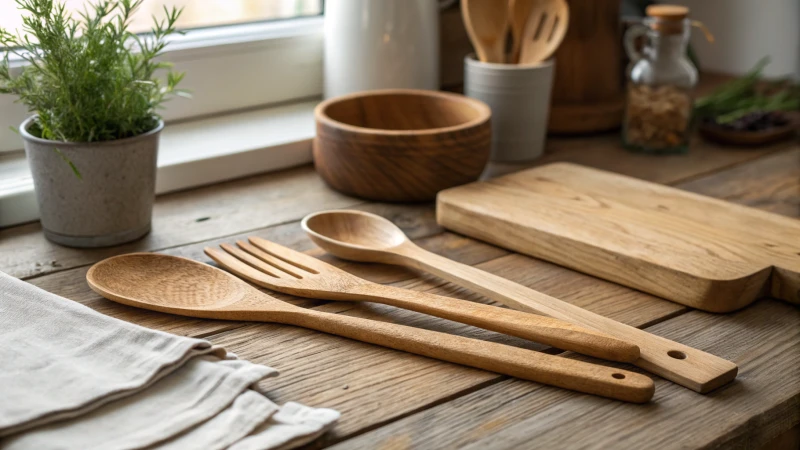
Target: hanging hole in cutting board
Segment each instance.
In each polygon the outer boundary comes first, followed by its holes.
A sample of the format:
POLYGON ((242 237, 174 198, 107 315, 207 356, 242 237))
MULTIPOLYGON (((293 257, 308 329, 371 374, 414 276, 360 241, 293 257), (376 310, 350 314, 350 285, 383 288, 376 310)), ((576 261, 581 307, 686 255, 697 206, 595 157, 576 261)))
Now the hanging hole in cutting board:
POLYGON ((625 377, 625 375, 620 373, 613 373, 612 376, 613 378, 618 379, 624 379, 625 377))
POLYGON ((687 355, 684 353, 680 351, 670 350, 672 351, 668 351, 668 355, 673 358, 682 360, 686 359, 687 355))

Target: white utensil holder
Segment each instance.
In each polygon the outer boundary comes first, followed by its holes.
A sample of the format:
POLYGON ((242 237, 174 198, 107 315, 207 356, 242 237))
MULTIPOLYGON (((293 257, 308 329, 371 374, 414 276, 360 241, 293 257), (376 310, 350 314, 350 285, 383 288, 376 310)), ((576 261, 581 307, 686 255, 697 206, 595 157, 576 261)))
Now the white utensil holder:
POLYGON ((465 57, 465 95, 483 101, 490 106, 492 113, 492 147, 491 160, 501 162, 516 162, 532 160, 541 156, 544 151, 554 73, 554 61, 550 60, 534 65, 497 64, 480 62, 472 54, 465 57))

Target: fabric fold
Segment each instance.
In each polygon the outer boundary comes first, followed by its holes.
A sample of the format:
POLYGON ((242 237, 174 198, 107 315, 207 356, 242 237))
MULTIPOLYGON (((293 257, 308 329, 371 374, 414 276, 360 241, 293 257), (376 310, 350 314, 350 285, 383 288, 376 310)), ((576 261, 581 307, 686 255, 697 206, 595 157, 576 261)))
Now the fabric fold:
POLYGON ((228 450, 260 450, 275 449, 286 450, 303 445, 314 440, 331 428, 339 419, 340 413, 332 409, 320 408, 312 408, 293 402, 288 402, 277 412, 259 427, 249 436, 230 446, 228 450))
POLYGON ((0 272, 0 447, 6 450, 51 449, 75 450, 182 449, 187 448, 251 450, 288 449, 307 443, 332 427, 340 415, 334 410, 311 408, 291 402, 279 407, 253 387, 261 380, 279 375, 276 369, 242 360, 205 340, 178 336, 142 327, 106 316, 77 303, 52 294, 0 272))
POLYGON ((180 450, 200 448, 207 450, 220 450, 225 449, 249 435, 258 427, 265 422, 276 412, 281 408, 256 391, 248 390, 239 396, 229 408, 207 421, 164 443, 151 447, 152 449, 165 450, 180 450))
POLYGON ((141 393, 111 402, 84 415, 51 423, 11 437, 5 443, 4 449, 9 450, 66 448, 91 450, 110 449, 137 449, 151 446, 171 438, 216 416, 231 404, 252 384, 266 377, 277 375, 277 371, 268 367, 240 360, 220 360, 216 357, 202 356, 191 360, 175 372, 163 378, 141 393))
POLYGON ((60 297, 0 272, 0 400, 0 437, 48 422, 81 415, 104 404, 141 389, 173 371, 194 356, 211 353, 223 354, 224 350, 213 347, 208 341, 178 336, 142 327, 106 316, 77 303, 60 297))

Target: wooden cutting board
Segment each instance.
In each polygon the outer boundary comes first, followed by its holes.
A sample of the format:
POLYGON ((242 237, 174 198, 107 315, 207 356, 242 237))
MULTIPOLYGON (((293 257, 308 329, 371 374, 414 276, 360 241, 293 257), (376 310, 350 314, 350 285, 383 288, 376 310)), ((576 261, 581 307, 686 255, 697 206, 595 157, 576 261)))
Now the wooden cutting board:
POLYGON ((728 312, 744 307, 761 296, 770 296, 800 305, 800 221, 657 184, 574 164, 556 163, 531 169, 492 180, 477 182, 439 192, 437 200, 437 219, 440 225, 459 233, 637 289, 696 308, 714 312, 728 312))

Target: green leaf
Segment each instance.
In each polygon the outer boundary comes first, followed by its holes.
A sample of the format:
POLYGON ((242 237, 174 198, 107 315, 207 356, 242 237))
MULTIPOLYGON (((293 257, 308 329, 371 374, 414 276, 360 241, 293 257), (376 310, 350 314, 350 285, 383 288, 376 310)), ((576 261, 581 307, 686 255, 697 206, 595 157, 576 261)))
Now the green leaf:
POLYGON ((769 63, 769 57, 764 57, 744 76, 725 84, 709 95, 698 99, 695 103, 695 114, 699 117, 713 117, 717 123, 729 123, 751 112, 760 111, 785 111, 797 109, 800 102, 799 88, 786 80, 770 83, 759 81, 765 66, 769 63), (771 93, 766 95, 763 88, 758 86, 769 85, 771 93))

